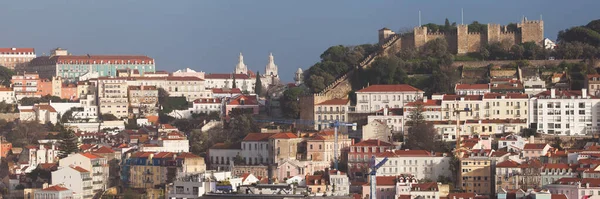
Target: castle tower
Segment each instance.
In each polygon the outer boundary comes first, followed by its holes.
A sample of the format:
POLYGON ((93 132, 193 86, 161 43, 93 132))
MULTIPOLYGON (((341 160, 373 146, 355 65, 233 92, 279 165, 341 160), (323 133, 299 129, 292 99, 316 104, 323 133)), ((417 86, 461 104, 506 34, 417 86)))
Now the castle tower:
POLYGON ((238 74, 248 74, 248 70, 246 65, 244 64, 243 57, 242 53, 240 52, 239 56, 239 60, 237 66, 236 64, 235 73, 238 74))
POLYGON ((301 68, 297 68, 299 69, 295 72, 294 81, 295 79, 295 84, 298 85, 302 84, 303 82, 303 70, 301 68))
POLYGON ((543 21, 541 20, 527 20, 527 18, 523 18, 523 20, 517 25, 520 29, 521 37, 521 43, 530 42, 534 42, 539 45, 543 47, 544 32, 544 28, 543 21))
POLYGON ((468 41, 469 43, 468 36, 469 32, 468 31, 468 25, 460 24, 458 25, 457 26, 457 32, 456 36, 457 38, 457 54, 464 54, 468 53, 468 48, 469 46, 468 41))
POLYGON ((427 43, 428 39, 427 37, 428 29, 427 27, 415 27, 413 31, 414 45, 415 48, 419 48, 423 46, 427 43))
POLYGON ((278 68, 276 64, 274 62, 274 58, 272 54, 273 53, 270 53, 268 63, 265 68, 265 76, 270 76, 277 77, 278 75, 278 68))
POLYGON ((392 30, 386 27, 384 27, 378 31, 379 38, 379 44, 383 44, 389 37, 395 34, 392 30))

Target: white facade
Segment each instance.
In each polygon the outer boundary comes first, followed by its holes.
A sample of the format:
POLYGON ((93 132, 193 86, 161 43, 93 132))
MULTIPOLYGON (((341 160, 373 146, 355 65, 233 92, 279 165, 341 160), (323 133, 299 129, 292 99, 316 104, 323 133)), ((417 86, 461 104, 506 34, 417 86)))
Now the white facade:
POLYGON ((254 165, 257 164, 266 164, 270 161, 269 158, 269 142, 270 141, 267 140, 263 141, 242 141, 242 146, 241 155, 245 160, 246 164, 254 165))
POLYGON ((404 84, 398 85, 373 85, 361 90, 356 91, 357 98, 356 111, 365 113, 378 111, 384 108, 401 108, 407 103, 414 101, 418 99, 422 99, 424 92, 418 89, 408 85, 404 84))
POLYGON ((600 98, 588 96, 586 88, 581 91, 556 91, 552 88, 550 91, 546 91, 539 94, 530 99, 529 108, 530 113, 528 122, 530 126, 535 125, 540 133, 556 135, 587 135, 598 132, 598 126, 600 119, 600 98))
POLYGON ((4 102, 8 104, 12 104, 16 102, 17 100, 14 91, 10 88, 0 88, 0 102, 4 102))
MULTIPOLYGON (((237 155, 241 155, 241 151, 240 149, 232 148, 218 147, 214 146, 209 149, 208 158, 210 169, 222 170, 230 167, 234 159, 237 155)), ((224 143, 219 143, 222 144, 224 143)))
POLYGON ((533 76, 535 77, 529 77, 524 79, 523 83, 525 94, 531 95, 535 95, 541 92, 546 91, 546 82, 539 77, 537 76, 533 76))
POLYGON ((335 190, 333 191, 332 191, 331 195, 336 196, 345 196, 349 195, 350 184, 348 176, 344 173, 342 173, 338 171, 331 171, 329 175, 329 181, 331 185, 331 186, 335 186, 335 190))
POLYGON ((108 180, 109 170, 106 158, 89 153, 78 153, 76 154, 71 154, 64 158, 59 160, 59 166, 63 167, 72 166, 78 166, 86 170, 90 171, 92 176, 93 190, 95 192, 106 190, 108 187, 108 180))
POLYGON ((88 199, 93 198, 91 173, 88 171, 81 168, 75 168, 68 166, 59 168, 58 170, 52 172, 52 183, 56 185, 61 185, 73 191, 73 195, 74 199, 88 199))
POLYGON ((500 138, 498 141, 498 149, 507 148, 507 151, 521 151, 528 142, 528 140, 520 136, 515 134, 512 134, 505 137, 500 138))
POLYGON ((548 38, 544 38, 543 42, 545 50, 546 49, 554 49, 556 46, 555 42, 554 42, 548 38))
POLYGON ((28 167, 21 172, 28 173, 37 168, 38 164, 51 163, 57 162, 58 151, 53 144, 48 147, 44 145, 34 146, 29 146, 25 148, 19 157, 19 162, 21 163, 20 168, 28 167))
POLYGON ((412 175, 417 179, 438 179, 438 176, 452 177, 452 173, 449 169, 449 165, 452 158, 441 154, 432 154, 429 152, 421 150, 395 150, 382 153, 376 157, 376 162, 380 162, 384 157, 388 157, 388 161, 377 171, 377 176, 391 176, 408 175, 412 175))

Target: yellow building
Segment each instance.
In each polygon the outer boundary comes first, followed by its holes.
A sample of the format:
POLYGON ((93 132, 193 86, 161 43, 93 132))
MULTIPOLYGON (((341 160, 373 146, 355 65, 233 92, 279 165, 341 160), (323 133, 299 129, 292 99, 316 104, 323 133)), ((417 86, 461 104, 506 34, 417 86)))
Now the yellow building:
POLYGON ((183 173, 197 173, 204 172, 206 168, 203 158, 186 152, 179 153, 163 152, 154 153, 150 152, 138 152, 134 153, 124 161, 123 171, 122 175, 127 175, 123 179, 132 188, 153 188, 157 186, 161 186, 175 179, 176 176, 183 173))
POLYGON ((491 174, 491 163, 490 154, 494 151, 490 150, 473 150, 463 156, 460 160, 460 169, 459 184, 462 190, 469 192, 474 192, 478 194, 487 195, 492 194, 492 182, 493 178, 491 174))

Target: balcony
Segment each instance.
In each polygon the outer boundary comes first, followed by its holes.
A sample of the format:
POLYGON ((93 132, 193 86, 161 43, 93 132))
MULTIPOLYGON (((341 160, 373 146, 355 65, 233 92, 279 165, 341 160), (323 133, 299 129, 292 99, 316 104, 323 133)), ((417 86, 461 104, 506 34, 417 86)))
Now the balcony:
POLYGON ((367 103, 370 101, 366 100, 358 100, 358 103, 367 103))
POLYGON ((143 175, 153 175, 153 172, 149 171, 145 171, 144 173, 143 171, 143 175))
POLYGON ((485 114, 484 117, 490 117, 490 114, 485 114))
POLYGON ((475 111, 479 111, 480 110, 479 107, 475 107, 474 109, 475 111))
POLYGON ((449 119, 449 116, 444 116, 444 119, 449 119))
POLYGON ((485 105, 484 108, 485 109, 489 109, 491 107, 489 105, 485 105))
POLYGON ((102 184, 103 184, 103 181, 93 181, 92 185, 93 184, 95 185, 102 184))
POLYGON ((518 114, 514 116, 518 118, 522 116, 518 114))
POLYGON ((92 175, 94 176, 102 176, 103 174, 104 173, 97 172, 92 175))
POLYGON ((93 179, 91 178, 83 178, 82 181, 91 181, 93 179))
POLYGON ((516 109, 520 109, 522 107, 518 105, 513 107, 516 109))
POLYGON ((441 110, 445 111, 449 111, 449 108, 444 108, 441 110))
POLYGON ((94 188, 91 186, 87 186, 82 188, 85 190, 88 190, 94 188))
POLYGON ((382 100, 383 103, 389 103, 391 101, 387 100, 382 100))

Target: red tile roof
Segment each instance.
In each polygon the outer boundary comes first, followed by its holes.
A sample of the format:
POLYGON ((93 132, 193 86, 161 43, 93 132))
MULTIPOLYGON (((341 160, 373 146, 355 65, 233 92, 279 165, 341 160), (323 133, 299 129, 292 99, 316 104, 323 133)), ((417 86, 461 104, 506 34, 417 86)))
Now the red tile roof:
POLYGON ((231 99, 228 105, 242 105, 242 100, 244 103, 243 105, 258 105, 258 101, 257 96, 245 95, 240 95, 236 97, 232 99, 231 99))
POLYGON ((507 160, 496 164, 496 167, 499 168, 515 168, 520 166, 520 164, 512 160, 507 160))
POLYGON ((80 150, 85 151, 90 149, 94 147, 94 145, 90 144, 83 144, 79 146, 80 150))
POLYGON ((44 191, 64 191, 68 190, 67 188, 57 185, 53 186, 52 186, 42 189, 44 191))
POLYGON ((201 157, 188 152, 182 152, 177 155, 177 159, 182 159, 195 158, 199 158, 201 157))
POLYGON ((57 112, 53 107, 49 105, 39 104, 37 105, 33 106, 36 107, 37 107, 37 108, 42 110, 46 110, 50 112, 57 112))
POLYGON ((486 99, 501 99, 502 96, 506 97, 504 98, 507 99, 528 99, 528 95, 527 94, 517 93, 508 93, 504 94, 498 93, 486 93, 483 98, 486 99))
POLYGON ((476 194, 474 193, 449 193, 448 195, 448 199, 466 199, 475 198, 476 194))
POLYGON ((560 163, 547 163, 549 164, 545 164, 543 168, 546 169, 567 169, 571 168, 568 164, 560 163))
POLYGON ((551 199, 567 199, 566 195, 564 194, 551 194, 551 199))
POLYGON ((89 171, 81 167, 77 166, 73 167, 70 167, 79 172, 85 172, 83 173, 88 172, 89 172, 89 171))
POLYGON ((322 102, 316 105, 348 105, 349 101, 348 99, 339 99, 335 98, 337 99, 332 99, 322 102))
POLYGON ((306 185, 321 185, 321 183, 325 184, 323 177, 324 176, 318 175, 307 175, 306 178, 306 185), (315 182, 316 180, 316 184, 315 182))
MULTIPOLYGON (((233 74, 205 74, 205 79, 233 79, 233 74)), ((235 78, 236 80, 243 79, 249 79, 256 76, 251 75, 241 74, 235 74, 235 78)))
MULTIPOLYGON (((567 97, 569 98, 573 96, 575 97, 583 95, 582 94, 580 90, 555 90, 555 94, 556 98, 567 97)), ((551 95, 551 90, 547 90, 539 93, 534 96, 539 98, 543 97, 550 97, 551 95)), ((597 97, 592 96, 588 95, 590 98, 597 99, 597 97)))
POLYGON ((456 90, 476 90, 489 89, 489 84, 456 84, 455 89, 456 90))
POLYGON ((397 84, 395 85, 372 85, 366 88, 356 91, 356 93, 365 92, 423 92, 423 91, 407 84, 397 84))
POLYGON ((527 143, 529 144, 525 144, 524 149, 525 150, 541 150, 543 149, 548 145, 544 143, 539 143, 531 144, 527 143))
POLYGON ((395 186, 396 184, 396 176, 376 176, 377 185, 380 186, 395 186))
POLYGON ((242 140, 245 141, 268 141, 269 137, 273 136, 275 134, 271 133, 250 133, 242 140))
POLYGON ((35 52, 34 48, 0 48, 0 54, 13 53, 35 53, 35 52))
POLYGON ((108 147, 104 146, 101 147, 93 151, 93 153, 106 154, 116 153, 115 152, 115 151, 108 147))
POLYGON ((41 169, 46 170, 53 170, 57 169, 58 165, 58 163, 41 163, 39 165, 38 163, 38 167, 41 169))
POLYGON ((102 158, 102 156, 100 156, 90 153, 82 153, 80 154, 90 159, 93 159, 102 158))
POLYGON ((436 191, 438 190, 438 186, 437 182, 430 182, 430 183, 412 184, 412 188, 413 190, 422 191, 436 191))
POLYGON ((13 89, 12 88, 0 87, 0 91, 13 91, 13 89))
POLYGON ((270 138, 275 139, 286 139, 299 138, 296 136, 297 135, 290 132, 283 132, 281 133, 276 133, 276 134, 271 136, 270 138))
POLYGON ((350 146, 395 146, 392 144, 387 142, 374 139, 370 139, 368 140, 364 140, 360 142, 356 143, 353 145, 350 146))
POLYGON ((408 150, 399 150, 387 151, 377 154, 377 157, 417 157, 432 156, 432 155, 429 151, 423 150, 410 150, 406 149, 408 150))
POLYGON ((418 105, 429 106, 441 106, 441 100, 427 100, 427 102, 423 102, 421 99, 420 101, 416 101, 407 103, 405 106, 409 107, 418 105))
POLYGON ((210 149, 241 149, 241 143, 234 144, 228 145, 227 145, 224 143, 218 143, 214 144, 211 148, 210 146, 210 149))

